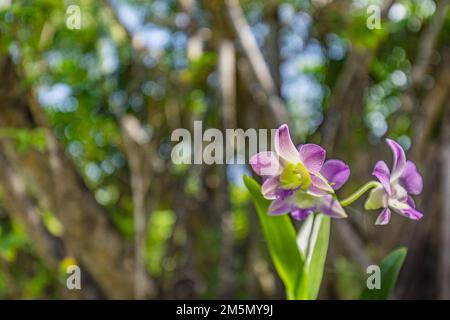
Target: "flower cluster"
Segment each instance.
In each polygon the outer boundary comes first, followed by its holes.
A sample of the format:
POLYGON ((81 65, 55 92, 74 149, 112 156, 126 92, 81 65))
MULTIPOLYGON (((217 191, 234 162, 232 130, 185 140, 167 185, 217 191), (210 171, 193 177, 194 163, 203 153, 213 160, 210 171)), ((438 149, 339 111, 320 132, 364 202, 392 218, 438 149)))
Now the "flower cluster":
POLYGON ((391 172, 385 162, 379 161, 375 166, 373 174, 379 181, 370 182, 354 193, 354 195, 343 201, 339 201, 335 192, 347 182, 350 174, 350 167, 341 160, 326 160, 326 151, 317 144, 305 144, 295 147, 290 137, 288 126, 284 124, 278 128, 275 135, 273 151, 262 152, 255 155, 250 159, 250 164, 255 173, 263 177, 262 192, 266 199, 273 200, 269 208, 269 215, 279 215, 289 213, 297 220, 303 220, 313 213, 320 212, 334 218, 343 218, 348 217, 343 207, 350 204, 367 191, 372 189, 365 205, 366 210, 383 209, 375 224, 385 224, 389 222, 392 210, 401 215, 417 221, 423 214, 416 210, 414 202, 410 195, 418 195, 422 190, 422 178, 413 162, 406 160, 405 154, 401 146, 391 139, 386 139, 394 154, 394 162, 391 172))

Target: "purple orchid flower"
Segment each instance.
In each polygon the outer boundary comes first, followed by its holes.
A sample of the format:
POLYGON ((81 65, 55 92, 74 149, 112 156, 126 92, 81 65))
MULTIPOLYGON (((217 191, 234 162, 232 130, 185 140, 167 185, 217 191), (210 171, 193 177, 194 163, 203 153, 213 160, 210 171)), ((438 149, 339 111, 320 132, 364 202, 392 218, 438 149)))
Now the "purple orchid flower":
POLYGON ((339 160, 326 160, 326 151, 318 145, 312 144, 303 144, 296 149, 290 137, 288 126, 284 124, 277 129, 274 141, 274 151, 261 152, 255 155, 250 159, 250 163, 255 173, 263 177, 262 193, 265 198, 273 201, 269 209, 269 214, 277 215, 291 212, 292 216, 297 219, 302 220, 309 216, 315 210, 336 218, 342 218, 347 216, 339 202, 333 198, 334 191, 340 188, 348 179, 350 172, 349 167, 343 162, 339 160))
POLYGON ((415 165, 412 161, 406 161, 405 152, 399 144, 390 139, 386 139, 393 153, 394 157, 392 171, 390 171, 387 165, 384 161, 377 162, 372 173, 379 181, 380 185, 372 190, 365 204, 365 209, 370 210, 383 209, 375 223, 379 225, 385 225, 390 221, 391 215, 391 209, 400 215, 413 220, 418 220, 422 218, 423 214, 417 210, 414 201, 410 195, 417 195, 421 193, 423 186, 422 178, 415 165))

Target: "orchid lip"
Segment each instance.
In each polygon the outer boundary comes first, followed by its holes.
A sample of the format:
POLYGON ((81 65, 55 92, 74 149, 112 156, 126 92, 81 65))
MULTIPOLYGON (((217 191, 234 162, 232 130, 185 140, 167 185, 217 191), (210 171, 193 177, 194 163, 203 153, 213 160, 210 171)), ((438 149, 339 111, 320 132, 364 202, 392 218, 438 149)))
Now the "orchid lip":
POLYGON ((309 172, 303 164, 299 162, 298 164, 289 163, 283 170, 280 177, 280 183, 282 188, 289 189, 295 189, 299 187, 303 190, 307 190, 311 183, 311 178, 309 172))

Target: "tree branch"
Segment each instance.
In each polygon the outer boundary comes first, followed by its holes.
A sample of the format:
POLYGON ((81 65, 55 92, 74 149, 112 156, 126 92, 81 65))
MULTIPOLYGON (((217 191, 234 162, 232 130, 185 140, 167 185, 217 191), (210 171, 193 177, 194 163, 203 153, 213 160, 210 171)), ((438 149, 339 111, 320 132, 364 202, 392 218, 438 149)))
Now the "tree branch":
POLYGON ((450 4, 450 0, 442 0, 437 2, 436 10, 433 17, 420 38, 419 43, 420 45, 417 51, 417 55, 413 66, 412 73, 412 86, 414 87, 422 80, 426 73, 431 61, 433 51, 436 45, 437 39, 440 32, 444 24, 445 20, 447 16, 447 12, 450 4))
POLYGON ((155 291, 154 284, 148 279, 145 245, 146 247, 148 215, 150 212, 149 204, 146 200, 150 186, 151 174, 152 170, 149 168, 150 162, 146 154, 150 149, 150 137, 141 127, 138 119, 130 115, 123 115, 121 119, 122 134, 131 174, 131 185, 133 202, 135 241, 135 267, 134 277, 135 299, 142 299, 155 296, 155 291))
MULTIPOLYGON (((220 294, 222 298, 232 298, 234 289, 233 262, 233 247, 234 249, 232 216, 229 189, 228 176, 227 178, 228 164, 221 167, 222 187, 223 191, 221 204, 222 208, 221 220, 222 234, 222 249, 220 261, 221 270, 220 275, 220 294)), ((236 128, 236 62, 235 49, 233 44, 230 40, 224 39, 219 45, 219 62, 220 92, 222 103, 222 125, 224 129, 232 128, 236 128)))
MULTIPOLYGON (((417 123, 415 129, 416 134, 414 138, 416 145, 414 150, 416 158, 421 158, 425 155, 426 147, 436 125, 440 120, 446 103, 445 102, 449 95, 448 91, 450 87, 450 63, 444 63, 436 80, 434 87, 427 93, 423 99, 422 106, 418 111, 421 116, 417 118, 417 123)), ((450 51, 444 56, 449 57, 450 55, 450 51)))
POLYGON ((225 9, 228 16, 228 21, 232 28, 241 46, 251 68, 256 78, 257 82, 262 88, 265 94, 269 108, 277 124, 288 123, 288 116, 283 101, 279 96, 276 84, 271 74, 270 69, 266 62, 262 53, 257 44, 256 40, 246 19, 238 0, 225 0, 225 9))

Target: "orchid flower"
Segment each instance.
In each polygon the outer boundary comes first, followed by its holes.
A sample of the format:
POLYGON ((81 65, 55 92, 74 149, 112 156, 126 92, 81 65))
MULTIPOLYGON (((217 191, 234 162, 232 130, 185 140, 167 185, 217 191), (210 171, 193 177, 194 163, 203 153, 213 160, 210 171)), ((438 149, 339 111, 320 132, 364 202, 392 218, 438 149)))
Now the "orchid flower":
POLYGON ((340 188, 348 179, 350 172, 349 167, 343 162, 339 160, 331 160, 325 161, 326 153, 324 149, 318 145, 312 144, 303 144, 296 149, 290 137, 288 126, 284 124, 277 129, 274 141, 274 151, 259 152, 250 159, 250 163, 255 173, 263 177, 262 193, 265 198, 273 201, 269 209, 269 214, 275 215, 289 213, 296 219, 303 220, 316 210, 337 218, 342 218, 347 216, 339 202, 334 197, 334 191, 340 188))
POLYGON ((378 186, 372 190, 365 204, 365 209, 372 210, 383 208, 375 223, 379 225, 385 225, 390 221, 391 215, 391 209, 402 216, 406 217, 413 220, 418 220, 422 218, 423 214, 416 210, 415 203, 410 195, 417 195, 421 193, 423 186, 422 177, 418 171, 414 163, 406 160, 405 152, 399 144, 390 139, 386 139, 393 153, 394 158, 391 172, 384 161, 377 162, 372 173, 379 181, 378 186))

